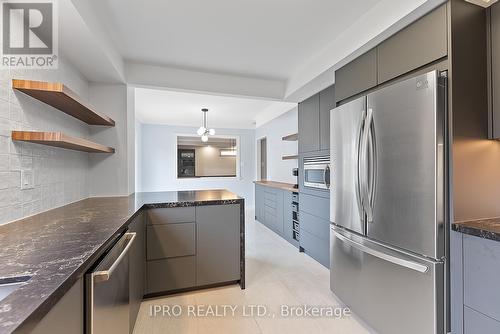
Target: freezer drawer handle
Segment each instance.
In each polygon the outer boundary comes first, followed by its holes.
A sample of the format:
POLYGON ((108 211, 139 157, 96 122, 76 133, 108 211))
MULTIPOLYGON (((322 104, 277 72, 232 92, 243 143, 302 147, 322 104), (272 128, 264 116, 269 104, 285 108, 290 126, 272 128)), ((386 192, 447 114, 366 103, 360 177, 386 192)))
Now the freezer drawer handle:
POLYGON ((360 243, 350 239, 332 228, 332 230, 337 238, 357 249, 361 251, 369 254, 392 263, 423 273, 425 273, 428 271, 428 267, 424 265, 411 261, 399 258, 376 250, 366 246, 360 243))
POLYGON ((126 255, 130 248, 136 236, 136 232, 129 232, 125 233, 122 239, 128 239, 126 246, 124 248, 118 257, 108 269, 100 271, 97 271, 92 274, 94 278, 94 282, 99 282, 108 281, 111 277, 114 271, 119 264, 126 255))

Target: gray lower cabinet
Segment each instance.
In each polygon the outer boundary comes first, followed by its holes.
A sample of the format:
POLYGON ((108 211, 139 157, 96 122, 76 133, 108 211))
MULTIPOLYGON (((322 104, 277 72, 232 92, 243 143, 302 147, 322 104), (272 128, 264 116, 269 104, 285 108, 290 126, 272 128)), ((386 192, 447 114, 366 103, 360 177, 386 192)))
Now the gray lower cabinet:
POLYGON ((316 94, 299 103, 298 108, 298 130, 299 134, 298 145, 298 149, 299 153, 319 150, 320 132, 319 106, 320 104, 319 94, 316 94))
POLYGON ((500 276, 500 242, 468 235, 464 235, 463 241, 464 255, 463 253, 464 283, 464 304, 477 311, 495 319, 500 320, 500 289, 498 289, 498 280, 500 276))
POLYGON ((37 324, 34 329, 29 333, 34 334, 46 334, 61 333, 61 331, 68 334, 84 334, 84 285, 83 278, 80 278, 73 286, 37 324))
POLYGON ((143 213, 141 211, 138 216, 137 215, 129 226, 129 232, 135 232, 136 236, 135 240, 130 250, 129 257, 129 280, 130 290, 129 294, 130 306, 130 318, 129 316, 130 324, 130 333, 133 332, 134 327, 143 297, 145 293, 146 259, 146 227, 143 213))
POLYGON ((324 266, 328 268, 330 267, 330 257, 329 240, 325 240, 303 229, 302 224, 303 220, 301 215, 300 241, 300 246, 304 252, 324 266))
POLYGON ((300 217, 300 246, 303 251, 310 256, 326 267, 330 268, 330 251, 329 228, 329 221, 323 219, 305 212, 301 208, 300 217))
POLYGON ((197 218, 196 223, 197 227, 196 232, 196 246, 197 250, 196 261, 196 284, 199 286, 209 285, 224 282, 236 281, 240 279, 240 225, 234 223, 240 220, 240 205, 210 205, 196 207, 196 214, 197 218))
POLYGON ((329 228, 330 224, 329 219, 329 198, 315 196, 304 193, 300 193, 300 248, 307 254, 326 267, 330 267, 330 249, 329 228))
POLYGON ((500 274, 500 242, 457 232, 452 231, 450 241, 451 239, 451 307, 452 333, 457 334, 487 334, 500 333, 500 292, 498 288, 498 278, 500 274))
POLYGON ((205 206, 153 209, 147 210, 148 222, 146 227, 147 243, 146 247, 147 269, 147 294, 155 294, 203 286, 240 280, 240 205, 235 203, 230 205, 209 205, 205 206))
POLYGON ((196 286, 196 256, 187 256, 185 257, 180 257, 157 260, 149 261, 147 263, 147 292, 150 294, 182 289, 189 288, 196 286))
POLYGON ((195 255, 196 253, 196 223, 180 223, 176 224, 155 225, 147 227, 147 260, 153 260, 173 257, 195 255))
POLYGON ((464 309, 464 334, 496 334, 500 333, 500 322, 470 308, 466 306, 464 309))
POLYGON ((264 197, 263 216, 263 223, 272 230, 281 236, 283 233, 283 195, 284 191, 270 187, 266 187, 263 193, 264 197))
POLYGON ((335 71, 335 101, 338 102, 374 87, 377 85, 377 49, 373 49, 355 59, 341 68, 335 71))
POLYGON ((293 237, 293 215, 292 202, 293 194, 292 192, 270 187, 255 184, 255 211, 256 220, 263 224, 274 232, 282 237, 293 245, 297 247, 298 243, 293 237))

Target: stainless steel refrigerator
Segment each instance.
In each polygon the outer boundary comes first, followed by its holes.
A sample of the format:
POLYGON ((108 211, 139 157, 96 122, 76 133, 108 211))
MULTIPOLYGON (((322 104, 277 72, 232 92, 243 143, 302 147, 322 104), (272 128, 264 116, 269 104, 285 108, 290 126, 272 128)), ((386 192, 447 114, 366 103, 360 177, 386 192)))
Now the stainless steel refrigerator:
POLYGON ((448 304, 447 282, 448 194, 448 144, 446 94, 446 74, 434 71, 386 87, 331 110, 331 154, 332 172, 330 204, 331 236, 331 289, 352 311, 380 334, 419 334, 446 333, 448 325, 446 308, 448 304))

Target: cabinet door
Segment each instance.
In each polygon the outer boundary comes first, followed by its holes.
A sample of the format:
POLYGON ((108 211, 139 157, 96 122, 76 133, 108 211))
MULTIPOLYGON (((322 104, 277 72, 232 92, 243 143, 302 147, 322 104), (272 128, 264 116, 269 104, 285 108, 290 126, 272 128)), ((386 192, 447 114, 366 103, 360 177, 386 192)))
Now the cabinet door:
POLYGON ((498 289, 498 279, 500 276, 500 242, 464 234, 463 239, 464 296, 464 304, 492 318, 500 321, 500 289, 498 289))
POLYGON ((212 205, 196 207, 197 227, 196 236, 197 247, 196 266, 196 284, 199 286, 240 280, 240 204, 234 204, 232 205, 212 205))
POLYGON ((84 334, 84 285, 83 278, 80 278, 73 286, 52 308, 40 321, 30 333, 35 334, 47 334, 60 333, 63 328, 65 334, 84 334))
POLYGON ((500 333, 500 322, 486 316, 468 307, 464 307, 464 334, 496 334, 500 333))
POLYGON ((299 133, 298 146, 299 152, 318 151, 320 146, 319 127, 320 122, 319 117, 319 94, 316 94, 300 103, 298 107, 298 123, 299 133))
POLYGON ((379 84, 423 66, 446 56, 447 54, 447 29, 446 4, 435 10, 412 24, 382 43, 378 47, 378 82, 379 84))
POLYGON ((195 223, 181 223, 175 224, 155 225, 147 227, 147 261, 173 257, 195 255, 195 223))
POLYGON ((320 150, 330 149, 330 110, 335 107, 335 93, 334 84, 319 93, 319 103, 320 139, 320 150))
POLYGON ((376 49, 372 49, 344 66, 336 71, 335 72, 335 101, 338 102, 367 90, 377 85, 377 54, 376 49))
POLYGON ((490 91, 491 97, 491 107, 492 117, 490 117, 490 125, 491 137, 496 139, 500 137, 500 4, 491 6, 491 32, 490 36, 491 54, 491 87, 490 91))
POLYGON ((136 238, 130 250, 129 260, 130 272, 129 277, 130 291, 129 295, 130 301, 130 333, 132 333, 134 328, 135 323, 145 291, 146 258, 145 250, 146 246, 145 225, 144 214, 141 212, 133 221, 129 226, 129 232, 136 232, 136 238))
POLYGON ((302 229, 302 215, 301 218, 300 240, 300 246, 304 251, 304 252, 324 266, 328 268, 330 267, 330 241, 316 236, 302 229))
POLYGON ((147 262, 147 293, 152 294, 182 289, 191 288, 196 285, 196 256, 183 256, 185 257, 180 257, 157 260, 147 262))

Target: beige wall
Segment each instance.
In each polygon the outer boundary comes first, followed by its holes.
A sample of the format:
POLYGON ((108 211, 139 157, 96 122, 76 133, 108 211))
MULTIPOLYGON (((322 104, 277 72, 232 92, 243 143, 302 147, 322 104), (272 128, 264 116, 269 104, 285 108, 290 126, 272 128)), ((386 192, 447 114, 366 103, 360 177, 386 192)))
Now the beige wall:
POLYGON ((195 165, 196 171, 196 176, 203 176, 226 175, 236 175, 236 157, 221 157, 219 152, 219 148, 208 146, 203 147, 196 147, 196 161, 195 165))

